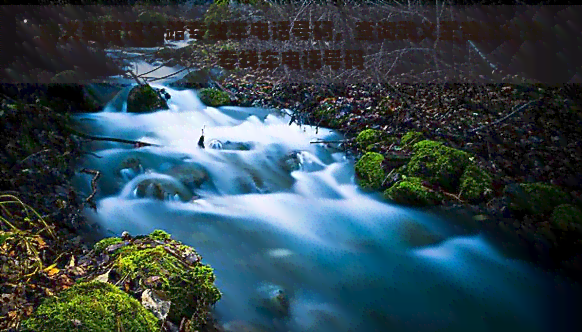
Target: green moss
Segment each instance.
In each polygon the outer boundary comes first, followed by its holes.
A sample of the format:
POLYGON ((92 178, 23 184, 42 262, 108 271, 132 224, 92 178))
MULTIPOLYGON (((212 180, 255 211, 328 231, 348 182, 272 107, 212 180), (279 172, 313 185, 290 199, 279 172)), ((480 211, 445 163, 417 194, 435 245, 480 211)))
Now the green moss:
POLYGON ((572 226, 577 225, 582 226, 582 211, 578 208, 572 205, 568 204, 562 204, 555 208, 552 214, 551 221, 554 226, 560 229, 564 230, 568 230, 572 226))
POLYGON ((170 253, 170 251, 179 253, 182 257, 199 257, 193 249, 174 240, 169 241, 170 235, 165 232, 158 230, 147 236, 152 239, 164 239, 165 244, 156 246, 130 245, 119 249, 112 258, 115 260, 114 267, 115 272, 123 276, 127 276, 131 279, 143 281, 151 277, 161 277, 156 289, 164 294, 172 303, 167 319, 179 323, 182 317, 194 317, 194 324, 198 327, 203 325, 210 309, 220 298, 221 294, 214 284, 215 276, 211 267, 200 263, 199 260, 193 260, 191 264, 185 264, 183 260, 170 253))
POLYGON ((560 205, 569 203, 569 195, 563 191, 558 186, 542 183, 523 183, 515 187, 507 186, 504 190, 510 201, 510 210, 525 212, 531 214, 549 213, 555 208, 560 205))
POLYGON ((168 109, 168 106, 166 102, 151 86, 146 84, 147 85, 138 85, 132 88, 130 92, 128 97, 127 108, 127 112, 134 113, 139 113, 150 112, 155 111, 159 109, 168 109))
POLYGON ((424 140, 413 145, 414 154, 407 166, 407 171, 408 175, 425 179, 432 183, 439 184, 444 188, 451 191, 456 191, 459 184, 459 180, 466 167, 470 162, 470 158, 469 153, 448 147, 439 142, 427 140, 424 140))
POLYGON ((387 199, 392 200, 398 203, 408 205, 419 206, 434 205, 439 203, 442 199, 439 193, 430 190, 423 185, 423 180, 416 177, 408 177, 405 179, 395 184, 384 192, 384 197, 387 199))
POLYGON ((154 230, 149 236, 150 238, 161 241, 169 240, 171 237, 171 235, 166 232, 162 230, 154 230))
POLYGON ((409 131, 402 137, 400 142, 402 146, 407 145, 421 141, 424 137, 424 135, 420 132, 413 131, 409 131))
POLYGON ((199 90, 198 94, 201 100, 204 104, 209 106, 216 107, 225 105, 229 104, 230 100, 229 95, 225 92, 217 89, 211 88, 207 88, 199 90))
POLYGON ((377 130, 371 129, 366 129, 362 131, 361 131, 356 138, 356 141, 361 148, 365 148, 367 149, 372 145, 379 142, 381 138, 381 132, 377 130))
POLYGON ((146 309, 135 299, 108 283, 91 282, 76 284, 71 288, 45 300, 31 317, 23 323, 24 331, 49 331, 54 332, 67 331, 108 332, 115 331, 138 332, 155 332, 159 331, 158 321, 153 314, 146 309))
POLYGON ((124 241, 120 238, 116 237, 112 237, 110 238, 106 238, 101 240, 94 245, 94 250, 96 254, 100 254, 102 252, 108 247, 115 244, 121 243, 124 241))
POLYGON ((358 177, 360 186, 364 189, 368 189, 377 190, 381 188, 381 184, 384 179, 385 174, 382 166, 382 162, 384 158, 381 154, 374 152, 368 152, 359 159, 355 166, 355 172, 358 177))
POLYGON ((461 197, 472 202, 477 202, 486 198, 492 191, 492 177, 484 170, 470 163, 466 168, 461 178, 460 183, 461 197))

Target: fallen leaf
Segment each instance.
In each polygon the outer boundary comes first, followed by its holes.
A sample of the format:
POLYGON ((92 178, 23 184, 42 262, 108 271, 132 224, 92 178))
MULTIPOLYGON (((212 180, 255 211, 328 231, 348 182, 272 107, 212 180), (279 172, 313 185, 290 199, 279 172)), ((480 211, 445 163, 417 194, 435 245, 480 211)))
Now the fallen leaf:
POLYGON ((109 274, 111 270, 110 270, 105 273, 95 278, 96 281, 98 281, 102 282, 107 283, 109 279, 109 274))

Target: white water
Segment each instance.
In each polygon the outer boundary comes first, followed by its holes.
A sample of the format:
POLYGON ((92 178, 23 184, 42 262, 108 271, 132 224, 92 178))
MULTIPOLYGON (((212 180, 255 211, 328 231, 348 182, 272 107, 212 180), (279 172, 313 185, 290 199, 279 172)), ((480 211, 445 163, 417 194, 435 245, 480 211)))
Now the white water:
MULTIPOLYGON (((152 142, 164 146, 135 149, 126 144, 98 143, 94 147, 101 159, 88 156, 84 166, 102 171, 97 214, 88 213, 116 236, 125 230, 135 235, 162 229, 196 249, 215 270, 218 286, 224 294, 216 307, 216 315, 223 324, 235 321, 250 322, 270 331, 356 331, 360 332, 383 331, 570 331, 567 319, 576 313, 573 300, 558 299, 555 283, 523 263, 505 258, 481 236, 454 236, 446 221, 384 202, 375 196, 360 192, 354 183, 353 164, 339 151, 309 142, 317 139, 338 140, 341 136, 329 130, 288 125, 289 116, 280 117, 262 109, 227 107, 218 109, 204 106, 193 91, 179 91, 165 87, 171 95, 170 110, 146 114, 125 114, 127 93, 122 92, 102 113, 80 115, 84 130, 92 134, 152 142), (136 185, 144 179, 157 179, 169 193, 165 202, 136 195, 136 185), (281 317, 266 309, 262 302, 282 288, 290 299, 290 316, 281 317), (299 170, 288 172, 280 161, 293 151, 301 151, 299 170), (204 169, 210 177, 198 187, 178 181, 204 169), (141 165, 116 172, 127 158, 139 158, 141 165), (250 150, 227 150, 227 141, 248 143, 250 150), (197 145, 204 124, 207 149, 200 149, 197 145), (224 150, 209 149, 207 144, 215 138, 222 143, 224 150), (192 193, 202 197, 192 202, 192 193)), ((78 182, 79 188, 89 192, 90 176, 83 175, 78 182)))

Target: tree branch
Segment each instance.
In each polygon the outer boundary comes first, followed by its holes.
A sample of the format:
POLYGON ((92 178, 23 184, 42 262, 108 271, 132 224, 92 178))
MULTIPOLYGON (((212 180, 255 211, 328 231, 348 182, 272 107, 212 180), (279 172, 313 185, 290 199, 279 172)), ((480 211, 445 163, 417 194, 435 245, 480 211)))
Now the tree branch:
POLYGON ((80 137, 92 140, 102 141, 106 141, 124 143, 137 145, 142 146, 153 146, 160 147, 160 145, 156 144, 139 141, 129 140, 116 138, 106 137, 101 137, 89 135, 78 131, 73 128, 67 126, 67 130, 68 128, 72 133, 73 134, 80 137))

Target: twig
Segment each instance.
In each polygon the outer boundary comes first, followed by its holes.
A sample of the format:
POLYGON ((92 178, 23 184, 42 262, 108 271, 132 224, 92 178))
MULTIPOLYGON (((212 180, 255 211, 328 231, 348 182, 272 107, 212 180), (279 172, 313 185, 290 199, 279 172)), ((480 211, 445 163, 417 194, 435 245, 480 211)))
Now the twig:
POLYGON ((100 158, 99 159, 103 158, 103 157, 96 154, 92 152, 85 151, 81 151, 82 153, 90 155, 96 158, 100 158))
POLYGON ((443 191, 441 192, 446 196, 453 198, 459 201, 459 202, 464 204, 466 202, 460 198, 460 194, 459 196, 443 191))
POLYGON ((147 72, 137 75, 137 77, 141 77, 145 75, 149 74, 159 69, 160 69, 172 61, 173 61, 173 59, 169 59, 171 60, 168 60, 161 65, 147 72))
POLYGON ((96 195, 97 190, 97 186, 96 182, 99 178, 101 174, 100 172, 96 170, 92 170, 84 168, 79 171, 82 173, 90 174, 94 175, 94 176, 91 182, 92 193, 85 200, 87 204, 89 204, 92 209, 96 211, 96 205, 93 200, 95 195, 96 195))
POLYGON ((383 181, 381 185, 381 187, 385 187, 384 186, 387 180, 393 173, 395 169, 393 168, 388 174, 383 181))
POLYGON ((467 132, 471 133, 476 132, 485 128, 496 125, 506 120, 519 112, 523 110, 532 103, 540 101, 542 99, 537 99, 539 100, 534 100, 527 103, 521 106, 511 113, 504 117, 490 124, 487 124, 477 128, 472 129, 467 132))
POLYGON ((18 162, 18 166, 19 165, 23 163, 30 158, 35 156, 36 155, 51 151, 51 149, 45 149, 40 151, 39 151, 28 156, 22 160, 18 162))
POLYGON ((157 78, 151 77, 142 77, 145 79, 149 82, 152 82, 167 78, 171 77, 175 75, 184 71, 188 70, 194 66, 191 66, 193 65, 189 66, 166 76, 157 78))
POLYGON ((139 141, 129 140, 116 138, 106 137, 99 137, 86 134, 78 131, 68 126, 67 127, 73 134, 87 139, 101 141, 106 141, 124 143, 137 145, 144 146, 155 146, 160 147, 160 145, 156 144, 139 141))
POLYGON ((343 143, 351 141, 349 140, 343 140, 327 141, 323 140, 321 141, 311 141, 310 144, 328 143, 343 143))

